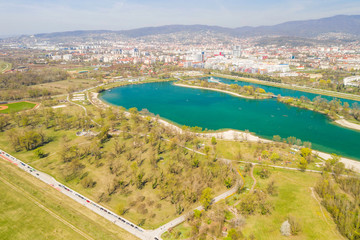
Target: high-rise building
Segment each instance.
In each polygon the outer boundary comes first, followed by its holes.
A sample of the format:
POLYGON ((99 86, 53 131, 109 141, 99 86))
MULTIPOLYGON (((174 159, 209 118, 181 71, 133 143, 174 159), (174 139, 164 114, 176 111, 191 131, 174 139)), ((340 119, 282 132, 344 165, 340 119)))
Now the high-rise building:
POLYGON ((240 58, 241 56, 241 47, 239 46, 234 46, 233 51, 233 57, 236 58, 240 58))

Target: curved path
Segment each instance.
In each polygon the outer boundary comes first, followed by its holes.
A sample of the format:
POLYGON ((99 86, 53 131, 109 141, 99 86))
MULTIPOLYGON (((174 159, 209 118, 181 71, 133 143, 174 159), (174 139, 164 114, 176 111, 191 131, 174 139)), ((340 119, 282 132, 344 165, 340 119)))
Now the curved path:
POLYGON ((257 181, 253 174, 254 169, 255 165, 252 164, 251 170, 250 171, 250 175, 253 180, 254 181, 252 186, 250 190, 250 194, 251 193, 253 192, 256 185, 257 181))

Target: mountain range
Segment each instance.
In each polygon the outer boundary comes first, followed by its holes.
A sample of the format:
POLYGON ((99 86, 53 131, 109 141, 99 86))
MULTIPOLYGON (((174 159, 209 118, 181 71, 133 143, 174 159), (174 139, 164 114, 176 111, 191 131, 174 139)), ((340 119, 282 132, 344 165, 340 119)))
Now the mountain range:
POLYGON ((302 37, 300 38, 314 38, 324 34, 345 34, 353 36, 357 38, 360 37, 360 15, 338 15, 336 16, 312 20, 292 21, 270 26, 266 26, 250 27, 248 26, 236 28, 229 28, 216 26, 200 25, 170 25, 155 27, 148 27, 129 30, 114 31, 108 30, 93 30, 60 32, 36 34, 35 37, 40 38, 45 38, 49 39, 53 38, 74 37, 81 37, 94 36, 104 34, 110 34, 121 35, 132 38, 143 37, 162 34, 169 34, 183 32, 187 32, 192 33, 208 31, 214 33, 225 34, 236 37, 273 36, 302 37))

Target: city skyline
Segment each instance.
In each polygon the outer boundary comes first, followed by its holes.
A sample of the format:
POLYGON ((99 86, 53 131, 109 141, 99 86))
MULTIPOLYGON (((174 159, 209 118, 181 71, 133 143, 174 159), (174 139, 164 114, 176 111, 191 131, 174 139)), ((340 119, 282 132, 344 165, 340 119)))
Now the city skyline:
POLYGON ((233 27, 271 25, 289 21, 304 20, 328 17, 341 14, 349 15, 360 13, 360 4, 353 0, 342 1, 336 0, 326 1, 322 0, 312 1, 301 1, 301 3, 292 0, 272 1, 259 0, 250 2, 230 0, 226 1, 214 0, 206 1, 202 0, 194 2, 187 0, 181 2, 158 0, 149 2, 144 0, 126 1, 105 0, 100 3, 92 0, 88 1, 81 0, 74 2, 68 0, 54 1, 37 0, 30 3, 24 0, 17 0, 10 2, 0 2, 0 20, 7 23, 0 27, 0 36, 5 36, 51 32, 79 30, 124 30, 144 27, 177 24, 191 25, 195 24, 214 25, 226 27, 233 27))

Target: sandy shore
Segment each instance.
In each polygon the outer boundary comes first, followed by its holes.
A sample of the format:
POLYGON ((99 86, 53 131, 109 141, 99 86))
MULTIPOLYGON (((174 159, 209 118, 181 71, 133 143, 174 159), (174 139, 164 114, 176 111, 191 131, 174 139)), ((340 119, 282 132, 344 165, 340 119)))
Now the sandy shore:
MULTIPOLYGON (((345 167, 349 169, 352 169, 353 171, 360 172, 360 162, 355 160, 350 159, 342 157, 340 161, 343 163, 344 163, 345 167)), ((314 153, 316 153, 322 158, 326 160, 331 159, 331 154, 326 153, 313 150, 314 153)))
MULTIPOLYGON (((273 142, 273 141, 261 138, 250 133, 248 133, 240 131, 230 130, 226 130, 226 131, 211 133, 194 133, 196 136, 206 138, 210 138, 215 137, 218 139, 234 141, 236 140, 241 141, 261 142, 266 143, 273 142)), ((343 162, 346 168, 351 169, 357 172, 360 172, 360 162, 358 161, 347 158, 342 157, 339 161, 343 162)), ((179 133, 183 133, 184 131, 180 128, 164 120, 160 119, 159 118, 158 122, 179 132, 179 133)), ((326 160, 331 159, 331 154, 313 150, 313 153, 317 154, 322 158, 326 160)))
POLYGON ((250 99, 255 99, 255 97, 246 96, 235 93, 229 91, 223 90, 218 89, 210 88, 195 86, 181 84, 177 84, 175 83, 172 85, 183 87, 199 89, 215 91, 225 93, 238 97, 250 99))
POLYGON ((344 119, 338 119, 340 120, 336 120, 335 122, 340 125, 344 127, 353 129, 358 130, 360 131, 360 125, 358 124, 352 123, 344 119))
MULTIPOLYGON (((196 133, 190 132, 194 134, 199 137, 208 138, 216 137, 218 139, 234 141, 244 141, 259 142, 268 143, 274 141, 261 138, 250 133, 240 131, 232 130, 226 130, 226 131, 210 133, 196 133)), ((345 167, 353 170, 360 173, 360 161, 358 161, 342 157, 340 161, 344 163, 345 167)), ((98 107, 103 108, 109 107, 109 105, 102 101, 98 98, 98 94, 92 93, 91 99, 93 104, 98 107)), ((177 126, 173 124, 162 119, 157 119, 158 122, 180 133, 184 133, 184 130, 177 126)), ((313 152, 318 154, 323 159, 327 160, 331 158, 331 154, 313 150, 313 152)), ((189 86, 183 85, 187 88, 189 86)), ((213 88, 208 90, 214 90, 213 88)))

